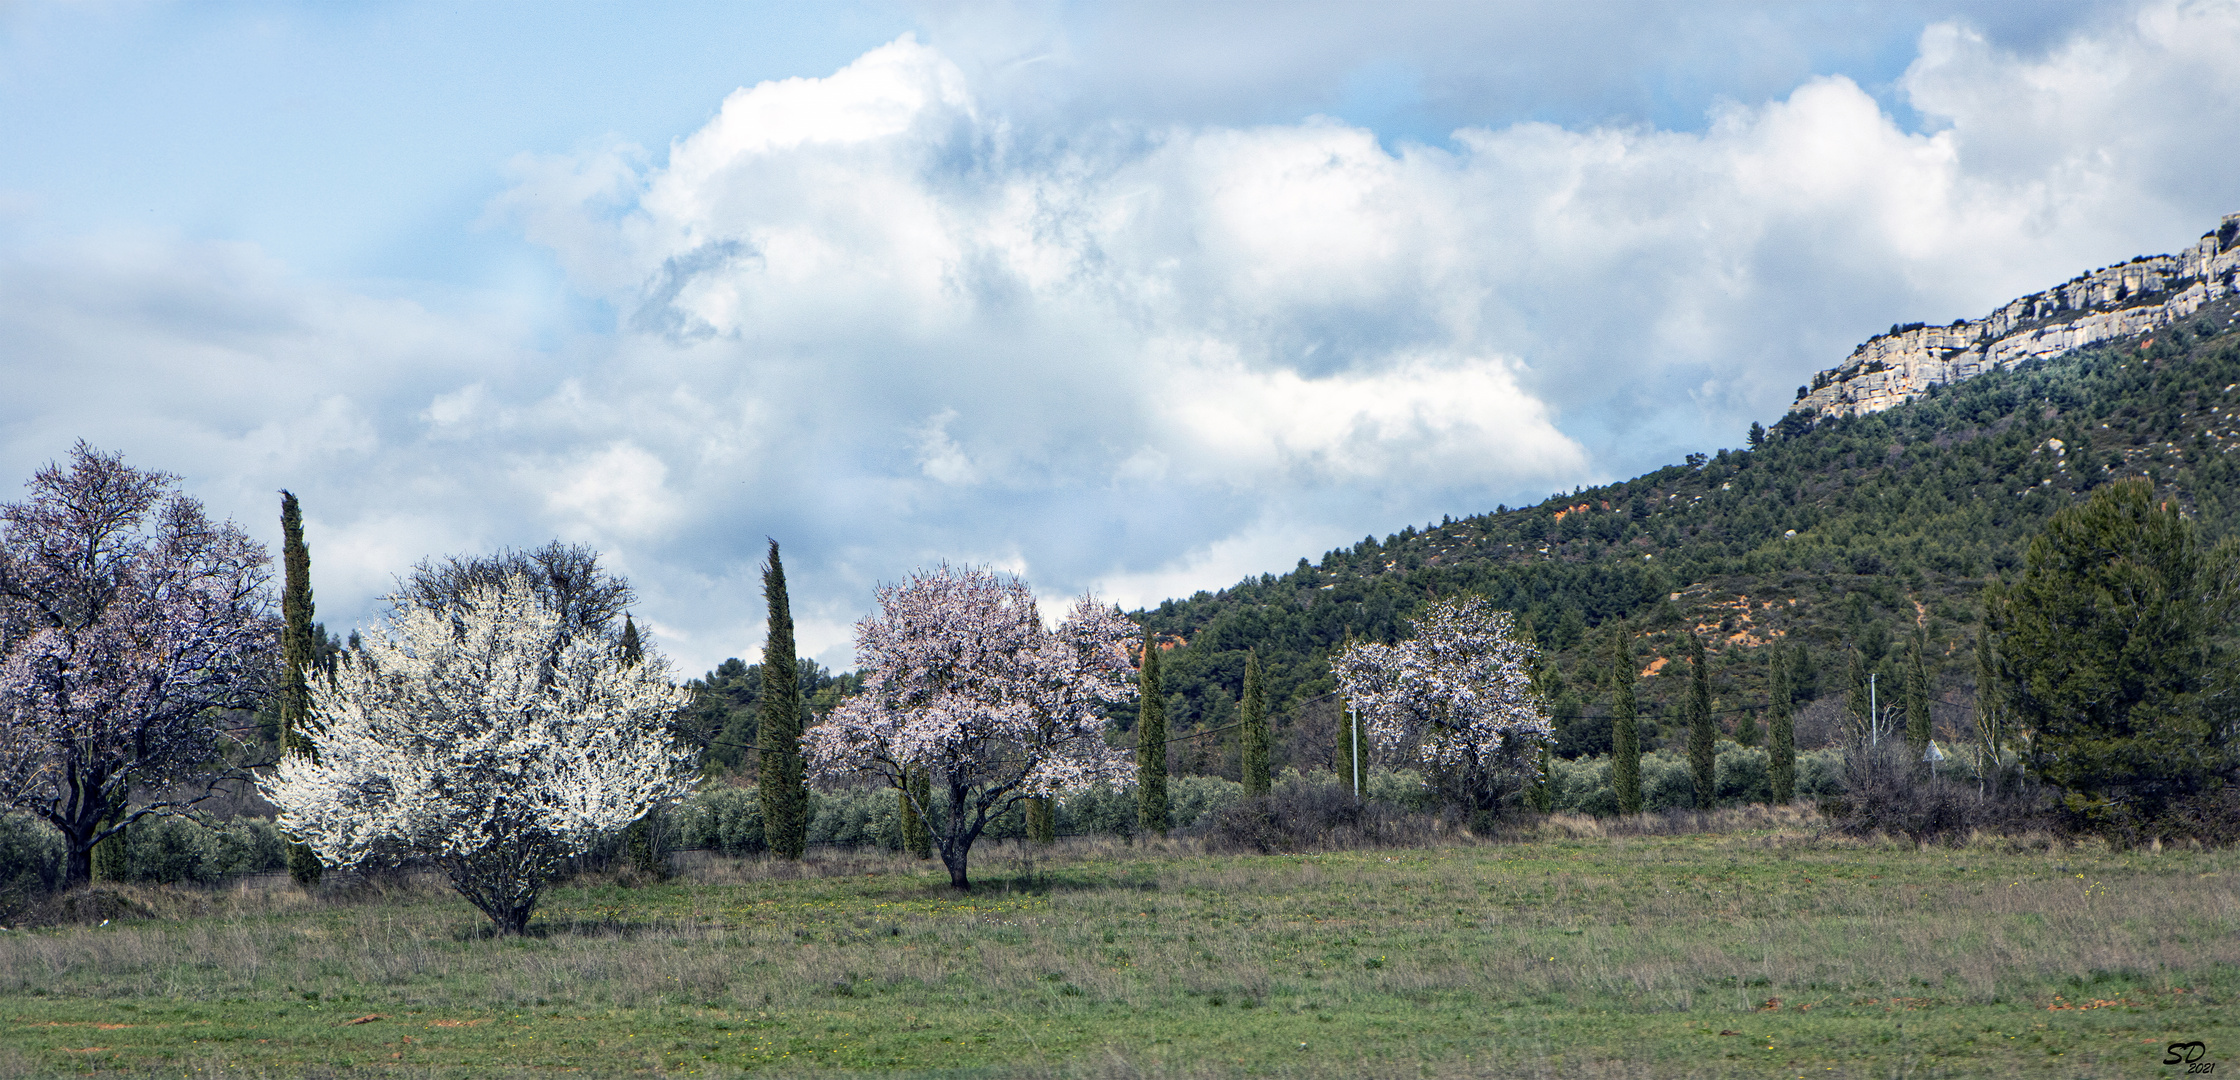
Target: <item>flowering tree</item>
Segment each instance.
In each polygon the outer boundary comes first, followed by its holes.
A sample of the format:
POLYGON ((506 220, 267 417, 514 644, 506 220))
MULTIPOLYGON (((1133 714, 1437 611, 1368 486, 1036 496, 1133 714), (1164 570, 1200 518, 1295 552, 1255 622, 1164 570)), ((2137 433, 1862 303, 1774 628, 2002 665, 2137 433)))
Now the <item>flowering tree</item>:
POLYGON ((261 788, 282 809, 279 824, 337 867, 408 857, 432 859, 460 892, 506 933, 521 933, 547 880, 600 836, 634 822, 654 805, 690 791, 696 755, 675 745, 668 724, 688 694, 672 684, 665 660, 652 651, 626 665, 617 636, 586 632, 527 575, 465 585, 441 602, 399 595, 385 633, 375 634, 327 680, 315 681, 308 732, 312 755, 286 758, 261 788))
POLYGON ((1538 746, 1553 736, 1544 706, 1530 679, 1536 651, 1517 636, 1514 618, 1478 597, 1436 602, 1415 622, 1416 638, 1393 645, 1355 643, 1332 659, 1341 690, 1360 713, 1371 739, 1384 751, 1421 767, 1447 798, 1482 813, 1497 809, 1501 801, 1537 775, 1538 746))
POLYGON ((987 823, 1015 802, 1097 782, 1123 782, 1133 772, 1125 754, 1103 740, 1103 709, 1133 696, 1126 644, 1139 635, 1134 625, 1092 596, 1083 596, 1055 632, 1045 627, 1026 583, 981 569, 943 567, 879 589, 879 611, 857 624, 857 655, 865 675, 864 690, 803 736, 812 775, 826 781, 873 777, 903 792, 929 827, 955 888, 968 889, 967 856, 987 823), (904 782, 915 774, 931 781, 922 787, 904 782))
POLYGON ((161 791, 213 779, 223 739, 219 709, 254 707, 269 691, 269 659, 275 638, 265 550, 231 524, 212 524, 196 501, 176 492, 173 475, 136 470, 80 441, 67 470, 51 463, 30 481, 30 499, 0 508, 6 526, 0 548, 0 804, 39 816, 60 830, 66 845, 65 882, 89 881, 93 846, 146 815, 184 810, 195 799, 156 800, 126 812, 133 790, 161 791))

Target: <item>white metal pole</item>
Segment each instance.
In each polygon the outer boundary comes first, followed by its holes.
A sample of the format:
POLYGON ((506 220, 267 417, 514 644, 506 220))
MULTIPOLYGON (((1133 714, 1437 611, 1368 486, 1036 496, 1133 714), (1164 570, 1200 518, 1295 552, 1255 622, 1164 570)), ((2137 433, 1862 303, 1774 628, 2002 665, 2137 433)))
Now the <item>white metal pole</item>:
POLYGON ((1876 693, 1876 674, 1870 674, 1870 737, 1871 745, 1879 746, 1879 729, 1880 723, 1876 693))
POLYGON ((1357 711, 1350 701, 1348 705, 1349 723, 1349 735, 1352 746, 1353 786, 1357 801, 1361 795, 1361 771, 1360 736, 1357 711))

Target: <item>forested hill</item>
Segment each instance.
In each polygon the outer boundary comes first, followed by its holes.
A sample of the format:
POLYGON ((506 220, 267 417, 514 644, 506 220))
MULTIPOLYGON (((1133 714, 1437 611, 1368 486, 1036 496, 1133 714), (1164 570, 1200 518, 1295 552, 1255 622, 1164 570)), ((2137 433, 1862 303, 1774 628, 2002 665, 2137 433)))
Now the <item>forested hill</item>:
POLYGON ((1653 721, 1677 706, 1684 645, 1685 630, 1705 634, 1720 716, 1730 727, 1764 699, 1768 643, 1805 647, 1823 692, 1835 693, 1854 647, 1885 680, 1909 637, 1925 631, 1942 726, 1962 719, 1973 690, 1971 652, 1980 590, 1995 575, 2017 567, 2028 542, 2054 512, 2115 477, 2146 475, 2194 514, 2212 539, 2230 531, 2240 500, 2232 448, 2240 445, 2240 337, 2229 298, 2176 325, 1943 387, 1883 413, 1815 422, 1792 413, 1755 448, 1719 451, 1627 481, 1397 533, 1328 552, 1318 561, 1134 614, 1168 649, 1164 668, 1173 734, 1209 733, 1177 745, 1178 769, 1235 775, 1233 721, 1247 649, 1259 650, 1278 724, 1278 766, 1327 763, 1337 723, 1326 656, 1348 634, 1388 642, 1407 634, 1407 618, 1425 599, 1475 591, 1518 613, 1545 650, 1564 753, 1595 752, 1608 744, 1604 709, 1609 635, 1620 630, 1633 641, 1645 714, 1653 721))

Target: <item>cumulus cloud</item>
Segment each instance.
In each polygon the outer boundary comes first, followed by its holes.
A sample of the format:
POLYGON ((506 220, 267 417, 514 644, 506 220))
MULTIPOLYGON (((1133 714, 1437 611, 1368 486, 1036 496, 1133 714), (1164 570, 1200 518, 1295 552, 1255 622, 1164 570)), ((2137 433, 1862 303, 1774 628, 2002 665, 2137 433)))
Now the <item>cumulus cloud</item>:
POLYGON ((82 435, 190 476, 216 503, 258 522, 281 485, 306 496, 324 613, 356 610, 419 556, 567 538, 599 545, 641 588, 641 617, 692 671, 756 647, 765 536, 784 542, 803 646, 841 663, 873 585, 941 559, 1004 565, 1058 598, 1092 587, 1130 606, 1225 584, 1373 533, 1526 500, 1736 442, 1750 421, 1778 418, 1797 384, 1888 323, 1966 316, 2090 266, 2182 244, 2240 203, 2240 61, 2233 8, 2163 3, 2021 50, 1966 22, 1929 25, 1903 78, 1885 87, 1827 74, 1719 106, 1693 128, 1497 120, 1414 141, 1317 115, 1258 124, 1113 119, 1100 125, 1026 103, 1076 70, 1081 43, 1051 42, 1025 70, 902 37, 829 74, 761 83, 730 94, 710 121, 655 152, 619 145, 521 160, 488 219, 550 249, 572 288, 616 313, 614 328, 537 349, 520 321, 304 283, 245 248, 132 241, 14 254, 0 268, 0 339, 15 387, 3 445, 20 474, 82 435))

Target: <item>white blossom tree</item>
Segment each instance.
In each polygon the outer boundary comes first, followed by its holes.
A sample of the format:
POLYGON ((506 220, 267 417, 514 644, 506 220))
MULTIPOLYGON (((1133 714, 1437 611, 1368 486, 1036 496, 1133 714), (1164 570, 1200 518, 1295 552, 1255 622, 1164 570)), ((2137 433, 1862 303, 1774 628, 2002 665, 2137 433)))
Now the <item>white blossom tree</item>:
POLYGON ((1389 755, 1423 769, 1444 796, 1480 816, 1497 810, 1502 800, 1538 775, 1538 746, 1552 737, 1552 727, 1530 677, 1537 650, 1519 638, 1512 613, 1496 610, 1480 597, 1435 602, 1414 623, 1416 637, 1395 645, 1356 643, 1332 659, 1341 691, 1359 712, 1372 742, 1389 755))
POLYGON ((990 821, 1016 802, 1099 782, 1125 782, 1134 771, 1125 753, 1104 741, 1104 708, 1135 696, 1127 644, 1140 636, 1136 626, 1093 596, 1083 596, 1055 632, 1045 627, 1026 583, 987 570, 944 566, 878 590, 879 611, 858 623, 856 657, 864 672, 864 688, 802 737, 813 776, 827 782, 874 778, 902 791, 930 827, 953 886, 968 890, 967 861, 970 849, 990 821), (905 782, 913 772, 929 778, 933 799, 921 806, 922 791, 905 782))
POLYGON ((195 500, 175 491, 175 476, 140 470, 80 442, 67 469, 52 463, 34 476, 29 500, 0 508, 6 531, 0 546, 0 805, 34 814, 55 826, 65 839, 65 882, 74 885, 89 881, 93 846, 149 814, 183 812, 196 800, 191 788, 213 791, 224 743, 223 710, 255 707, 270 689, 275 632, 266 551, 230 523, 212 523, 195 500), (127 809, 132 793, 182 790, 189 793, 127 809))
POLYGON ((261 788, 281 810, 279 825, 308 844, 332 866, 407 858, 428 859, 505 934, 522 932, 544 886, 569 858, 659 804, 690 792, 695 754, 676 745, 669 722, 688 694, 671 683, 667 661, 648 650, 638 664, 624 664, 618 638, 571 626, 569 614, 524 573, 467 585, 441 598, 397 596, 387 626, 339 665, 333 679, 314 682, 308 732, 312 755, 286 758, 261 788))

